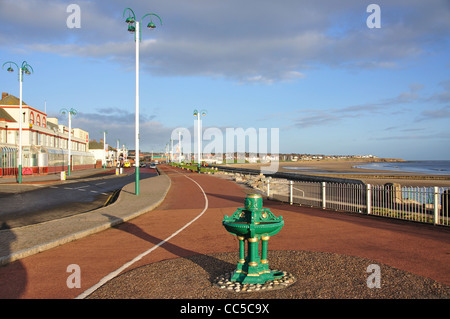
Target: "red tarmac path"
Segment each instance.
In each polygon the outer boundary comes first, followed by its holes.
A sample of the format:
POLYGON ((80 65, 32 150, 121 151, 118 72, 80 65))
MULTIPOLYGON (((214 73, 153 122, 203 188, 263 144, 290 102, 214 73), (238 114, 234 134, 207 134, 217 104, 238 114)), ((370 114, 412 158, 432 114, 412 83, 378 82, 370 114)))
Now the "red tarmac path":
MULTIPOLYGON (((121 225, 17 261, 0 268, 0 281, 8 281, 7 288, 0 291, 0 298, 75 298, 123 265, 167 238, 198 216, 205 209, 205 199, 201 190, 191 179, 195 180, 205 191, 208 201, 208 207, 204 214, 181 232, 128 268, 123 272, 151 263, 167 259, 199 254, 238 251, 238 241, 225 230, 221 223, 224 215, 232 215, 238 206, 242 208, 247 190, 231 181, 208 175, 190 173, 167 166, 160 166, 171 179, 171 187, 163 203, 157 208, 121 225), (81 288, 68 288, 66 282, 71 273, 67 272, 67 267, 72 264, 79 264, 81 272, 81 288)), ((450 285, 450 234, 448 229, 410 223, 295 206, 265 200, 263 204, 277 216, 282 215, 286 225, 269 243, 269 250, 297 250, 331 252, 370 259, 450 285)))

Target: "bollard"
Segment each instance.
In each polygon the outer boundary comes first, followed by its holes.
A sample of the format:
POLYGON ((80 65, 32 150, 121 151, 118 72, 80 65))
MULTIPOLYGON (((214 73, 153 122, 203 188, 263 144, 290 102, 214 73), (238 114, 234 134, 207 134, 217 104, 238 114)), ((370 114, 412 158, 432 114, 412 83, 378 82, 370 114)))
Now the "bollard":
POLYGON ((63 171, 62 170, 61 174, 60 178, 61 176, 61 181, 67 180, 66 179, 66 173, 67 172, 63 171))

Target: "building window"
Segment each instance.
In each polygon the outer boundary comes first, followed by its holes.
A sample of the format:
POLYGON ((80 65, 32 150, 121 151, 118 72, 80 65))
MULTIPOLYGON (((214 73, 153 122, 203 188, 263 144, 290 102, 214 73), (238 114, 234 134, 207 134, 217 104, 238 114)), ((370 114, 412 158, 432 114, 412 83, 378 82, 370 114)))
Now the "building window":
POLYGON ((40 115, 38 114, 36 118, 36 123, 39 127, 40 125, 40 115))
POLYGON ((30 123, 33 124, 34 124, 34 114, 32 111, 30 114, 30 123))

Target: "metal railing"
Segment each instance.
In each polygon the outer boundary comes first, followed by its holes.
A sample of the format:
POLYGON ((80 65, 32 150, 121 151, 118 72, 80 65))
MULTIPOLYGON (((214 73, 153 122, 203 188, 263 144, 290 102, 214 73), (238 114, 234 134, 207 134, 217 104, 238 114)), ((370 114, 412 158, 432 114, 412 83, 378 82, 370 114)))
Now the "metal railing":
POLYGON ((439 225, 449 226, 449 210, 450 188, 440 187, 404 187, 395 184, 377 185, 344 183, 308 182, 279 179, 268 179, 263 189, 269 198, 293 204, 334 210, 373 215, 439 225))
MULTIPOLYGON (((272 199, 299 205, 356 213, 380 216, 437 225, 450 226, 449 213, 450 187, 407 187, 396 184, 375 185, 365 184, 359 180, 337 178, 285 173, 278 172, 260 180, 258 189, 272 199)), ((254 177, 258 180, 259 170, 219 166, 212 166, 221 171, 236 174, 245 175, 249 178, 254 177)))

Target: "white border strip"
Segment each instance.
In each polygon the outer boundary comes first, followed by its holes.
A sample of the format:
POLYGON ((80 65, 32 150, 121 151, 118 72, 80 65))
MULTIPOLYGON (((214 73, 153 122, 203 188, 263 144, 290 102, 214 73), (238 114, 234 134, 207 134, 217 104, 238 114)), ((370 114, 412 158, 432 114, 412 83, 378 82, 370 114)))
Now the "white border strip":
POLYGON ((96 284, 81 294, 74 299, 84 299, 107 282, 111 280, 117 276, 123 271, 162 245, 167 242, 189 226, 204 214, 208 208, 208 199, 203 189, 196 181, 189 177, 183 174, 179 173, 180 174, 194 182, 198 186, 202 192, 205 199, 205 206, 202 212, 193 219, 178 230, 165 239, 160 242, 148 250, 139 255, 132 260, 126 263, 116 270, 112 272, 104 277, 96 284))

